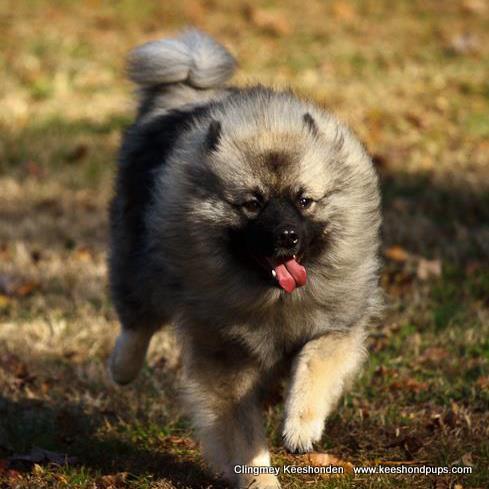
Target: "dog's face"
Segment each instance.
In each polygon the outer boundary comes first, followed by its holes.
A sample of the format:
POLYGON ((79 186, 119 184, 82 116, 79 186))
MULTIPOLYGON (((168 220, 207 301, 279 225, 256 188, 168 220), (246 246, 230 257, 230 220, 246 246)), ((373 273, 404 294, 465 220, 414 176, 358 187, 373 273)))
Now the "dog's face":
POLYGON ((310 259, 323 252, 327 244, 326 230, 328 222, 317 212, 320 206, 320 201, 327 195, 317 195, 302 183, 299 170, 301 156, 296 150, 290 151, 276 148, 244 151, 249 164, 255 168, 258 178, 249 179, 242 189, 229 194, 229 201, 239 219, 239 224, 228 228, 230 253, 246 267, 255 268, 262 278, 272 285, 277 285, 289 293, 307 282, 307 264, 310 259))
MULTIPOLYGON (((226 132, 226 127, 214 121, 210 125, 205 144, 204 161, 192 185, 202 187, 204 181, 210 191, 200 203, 200 209, 195 209, 193 213, 205 218, 211 228, 218 228, 216 247, 221 258, 227 256, 241 267, 257 275, 264 284, 292 292, 298 287, 306 285, 308 273, 320 264, 324 266, 324 258, 328 252, 335 253, 334 246, 348 230, 344 228, 357 210, 359 185, 354 180, 355 176, 347 162, 349 155, 341 133, 331 138, 323 137, 310 114, 304 114, 296 133, 256 133, 239 140, 226 132), (203 176, 202 171, 210 173, 203 176)), ((363 186, 375 188, 374 178, 370 175, 370 182, 363 186)))

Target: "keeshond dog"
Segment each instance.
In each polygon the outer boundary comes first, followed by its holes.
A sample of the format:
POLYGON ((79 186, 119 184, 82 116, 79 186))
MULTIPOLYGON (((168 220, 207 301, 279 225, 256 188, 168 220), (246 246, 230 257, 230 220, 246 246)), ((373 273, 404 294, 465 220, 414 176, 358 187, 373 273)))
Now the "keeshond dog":
POLYGON ((193 422, 205 456, 213 468, 238 488, 280 488, 277 477, 271 473, 249 474, 236 466, 269 466, 270 458, 262 421, 262 399, 283 379, 287 379, 282 440, 289 452, 309 452, 322 435, 325 420, 365 357, 366 329, 380 309, 378 244, 380 221, 378 181, 371 160, 353 134, 325 110, 288 92, 263 87, 239 88, 224 85, 235 69, 235 60, 224 47, 198 30, 188 30, 175 39, 159 40, 139 46, 129 56, 128 72, 139 89, 139 109, 135 123, 128 129, 123 140, 111 213, 110 279, 112 295, 122 327, 109 363, 112 377, 122 385, 134 379, 141 367, 152 335, 162 326, 173 323, 182 349, 184 403, 193 422))

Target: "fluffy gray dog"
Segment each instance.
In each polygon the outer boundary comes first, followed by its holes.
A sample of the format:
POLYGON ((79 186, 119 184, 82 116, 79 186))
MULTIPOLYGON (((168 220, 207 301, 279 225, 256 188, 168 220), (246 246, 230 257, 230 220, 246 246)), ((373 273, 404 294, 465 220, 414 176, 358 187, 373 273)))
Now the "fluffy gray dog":
POLYGON ((366 327, 379 310, 381 301, 378 284, 378 233, 380 221, 378 181, 370 159, 350 131, 324 110, 289 93, 258 87, 241 89, 223 86, 235 69, 235 61, 226 49, 201 32, 191 29, 175 39, 153 41, 135 49, 129 59, 130 78, 139 85, 140 101, 137 119, 126 133, 122 147, 115 194, 111 209, 110 277, 112 293, 122 326, 110 363, 113 379, 122 385, 134 379, 142 365, 152 335, 165 324, 174 323, 182 348, 185 400, 208 462, 238 488, 280 488, 275 474, 236 474, 235 466, 269 466, 270 458, 262 423, 261 400, 284 376, 288 377, 283 435, 285 447, 292 452, 308 452, 321 437, 324 423, 352 375, 358 370, 365 355, 366 327))

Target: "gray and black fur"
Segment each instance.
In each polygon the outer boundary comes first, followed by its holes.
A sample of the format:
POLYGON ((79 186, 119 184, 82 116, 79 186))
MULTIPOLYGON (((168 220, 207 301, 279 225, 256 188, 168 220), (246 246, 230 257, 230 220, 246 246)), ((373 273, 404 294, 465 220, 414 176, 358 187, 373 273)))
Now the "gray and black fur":
POLYGON ((285 401, 284 444, 293 452, 308 451, 321 437, 326 416, 331 412, 344 387, 363 362, 366 327, 379 312, 381 303, 378 282, 378 232, 381 219, 377 178, 369 157, 350 131, 324 110, 287 92, 275 91, 261 86, 243 89, 223 86, 235 69, 235 59, 220 45, 200 31, 189 30, 176 39, 151 42, 136 49, 129 58, 129 75, 139 85, 140 105, 136 121, 126 132, 122 146, 115 195, 111 208, 111 248, 109 264, 112 295, 123 327, 110 362, 112 377, 121 384, 133 380, 141 366, 152 334, 167 323, 175 324, 183 352, 185 402, 210 465, 238 487, 280 487, 277 479, 271 474, 235 475, 234 465, 269 465, 270 461, 262 425, 260 401, 283 378, 290 379, 285 401), (308 272, 306 285, 287 294, 272 276, 273 265, 295 256, 308 272))

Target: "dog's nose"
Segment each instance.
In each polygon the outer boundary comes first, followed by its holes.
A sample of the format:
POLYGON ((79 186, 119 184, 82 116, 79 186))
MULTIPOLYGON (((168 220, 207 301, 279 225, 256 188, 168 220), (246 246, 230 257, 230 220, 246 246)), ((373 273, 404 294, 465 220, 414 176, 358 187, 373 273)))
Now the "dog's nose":
POLYGON ((278 234, 277 245, 281 248, 288 251, 295 251, 298 246, 299 242, 299 236, 297 232, 293 227, 287 227, 280 230, 278 234))

